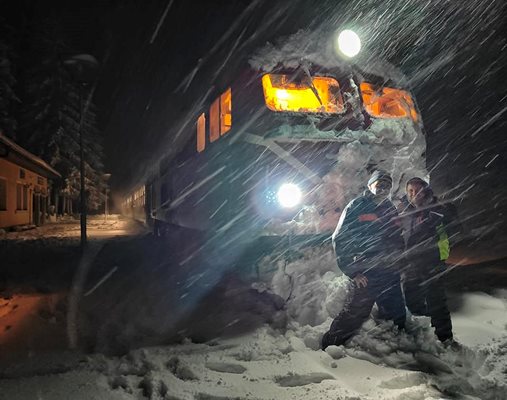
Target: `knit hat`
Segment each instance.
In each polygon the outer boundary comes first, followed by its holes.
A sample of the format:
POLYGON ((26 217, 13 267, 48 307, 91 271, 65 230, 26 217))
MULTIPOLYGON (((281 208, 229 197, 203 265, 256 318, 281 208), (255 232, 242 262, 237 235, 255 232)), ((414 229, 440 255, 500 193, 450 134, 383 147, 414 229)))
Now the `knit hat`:
POLYGON ((426 181, 419 177, 416 177, 409 179, 406 184, 406 187, 411 184, 421 185, 424 189, 425 188, 429 187, 429 185, 426 181))
POLYGON ((368 186, 369 186, 375 182, 382 179, 383 180, 389 181, 392 185, 392 179, 390 175, 387 172, 379 170, 375 170, 368 181, 368 186))

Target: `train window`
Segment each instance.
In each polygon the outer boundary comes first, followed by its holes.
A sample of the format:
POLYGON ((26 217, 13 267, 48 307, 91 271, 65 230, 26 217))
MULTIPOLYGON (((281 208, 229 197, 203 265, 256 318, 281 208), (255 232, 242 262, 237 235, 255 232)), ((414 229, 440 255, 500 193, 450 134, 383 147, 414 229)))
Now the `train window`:
POLYGON ((220 133, 220 98, 217 98, 212 104, 210 108, 209 116, 210 120, 209 122, 210 138, 210 142, 213 142, 219 139, 220 133))
POLYGON ((232 123, 232 95, 231 88, 228 88, 220 97, 220 134, 223 135, 231 129, 232 123))
POLYGON ((363 103, 367 112, 374 117, 387 118, 411 117, 414 121, 418 121, 418 115, 411 97, 407 91, 386 87, 377 87, 369 83, 363 82, 360 87, 363 103))
POLYGON ((135 207, 144 206, 145 204, 145 187, 143 186, 134 192, 134 205, 135 207))
POLYGON ((202 152, 205 148, 206 142, 206 132, 205 127, 206 121, 205 114, 203 113, 198 117, 197 124, 197 150, 198 152, 202 152))
POLYGON ((293 81, 291 75, 277 74, 267 74, 262 77, 262 82, 266 106, 273 111, 277 111, 311 113, 340 113, 344 111, 343 101, 340 92, 339 84, 334 78, 326 77, 313 77, 310 82, 306 81, 298 82, 293 81))

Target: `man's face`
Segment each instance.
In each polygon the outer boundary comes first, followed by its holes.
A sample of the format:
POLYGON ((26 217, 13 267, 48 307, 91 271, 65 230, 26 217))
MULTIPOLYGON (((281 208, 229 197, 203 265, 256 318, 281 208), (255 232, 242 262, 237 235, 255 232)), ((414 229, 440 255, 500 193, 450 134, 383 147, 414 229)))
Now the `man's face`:
POLYGON ((417 207, 424 205, 425 198, 424 193, 424 187, 422 184, 414 183, 413 184, 409 184, 406 189, 407 198, 411 204, 412 204, 417 207))
POLYGON ((374 195, 382 198, 386 198, 389 194, 392 187, 392 185, 390 181, 385 179, 380 179, 370 184, 369 189, 374 195))

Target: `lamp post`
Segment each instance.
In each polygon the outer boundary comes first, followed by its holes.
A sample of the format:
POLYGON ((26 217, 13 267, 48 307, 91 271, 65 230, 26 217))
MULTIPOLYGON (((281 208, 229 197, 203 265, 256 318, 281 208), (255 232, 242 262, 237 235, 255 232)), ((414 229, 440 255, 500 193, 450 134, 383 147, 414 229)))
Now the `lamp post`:
POLYGON ((94 81, 95 75, 99 65, 96 59, 92 56, 88 54, 79 54, 70 57, 64 60, 64 64, 68 69, 73 77, 79 85, 80 110, 79 127, 80 168, 80 214, 81 248, 85 249, 87 241, 86 223, 87 215, 87 209, 85 183, 85 168, 84 157, 83 134, 84 116, 86 111, 83 96, 85 87, 89 84, 94 81))
POLYGON ((105 203, 104 207, 105 215, 105 221, 107 221, 108 209, 108 191, 107 182, 111 176, 111 174, 110 173, 107 173, 103 174, 104 181, 106 182, 105 189, 105 203))

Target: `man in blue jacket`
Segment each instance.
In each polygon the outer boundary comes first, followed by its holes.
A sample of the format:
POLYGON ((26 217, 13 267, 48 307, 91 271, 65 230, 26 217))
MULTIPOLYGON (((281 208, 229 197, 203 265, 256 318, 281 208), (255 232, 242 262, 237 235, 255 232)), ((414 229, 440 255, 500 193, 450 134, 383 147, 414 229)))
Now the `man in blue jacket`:
POLYGON ((392 320, 400 329, 404 327, 406 315, 405 306, 401 290, 399 269, 404 245, 400 229, 397 223, 397 210, 388 198, 392 185, 392 178, 384 171, 375 171, 368 182, 368 190, 361 196, 351 201, 344 209, 332 238, 339 268, 351 279, 347 298, 343 309, 333 321, 329 330, 322 338, 322 350, 331 345, 341 345, 351 338, 368 318, 375 302, 379 309, 379 317, 392 320))

